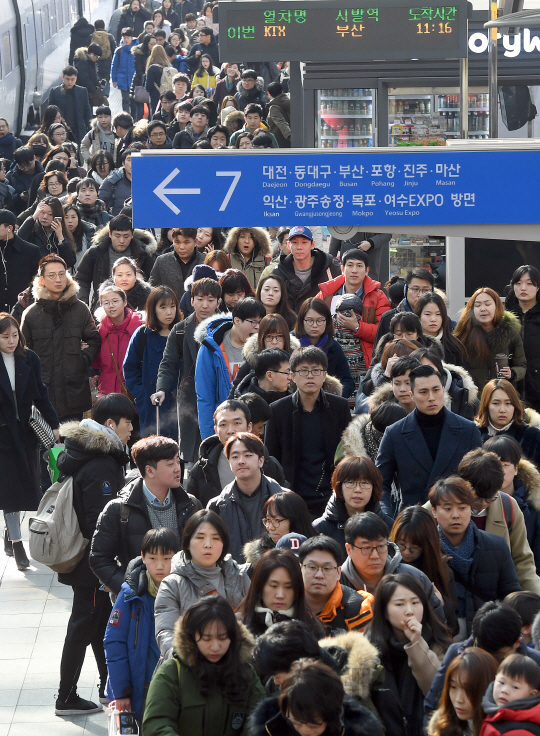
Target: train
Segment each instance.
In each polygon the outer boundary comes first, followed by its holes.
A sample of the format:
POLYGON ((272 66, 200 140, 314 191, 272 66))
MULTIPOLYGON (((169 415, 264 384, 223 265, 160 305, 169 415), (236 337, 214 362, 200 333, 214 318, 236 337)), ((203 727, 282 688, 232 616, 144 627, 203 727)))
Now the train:
POLYGON ((0 0, 0 116, 7 118, 11 129, 17 136, 27 139, 40 124, 41 111, 51 88, 61 83, 61 71, 68 61, 70 42, 70 29, 82 15, 91 23, 101 17, 108 27, 109 19, 117 5, 117 0, 0 0))

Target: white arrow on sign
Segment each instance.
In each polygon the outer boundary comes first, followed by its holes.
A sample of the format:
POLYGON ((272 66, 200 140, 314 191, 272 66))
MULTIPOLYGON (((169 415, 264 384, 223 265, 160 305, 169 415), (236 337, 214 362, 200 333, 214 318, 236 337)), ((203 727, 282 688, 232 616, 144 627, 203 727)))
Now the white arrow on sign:
POLYGON ((167 185, 180 173, 180 169, 176 168, 154 189, 154 194, 173 211, 174 215, 178 215, 181 211, 166 195, 178 194, 176 195, 201 195, 201 188, 176 188, 166 189, 167 185))

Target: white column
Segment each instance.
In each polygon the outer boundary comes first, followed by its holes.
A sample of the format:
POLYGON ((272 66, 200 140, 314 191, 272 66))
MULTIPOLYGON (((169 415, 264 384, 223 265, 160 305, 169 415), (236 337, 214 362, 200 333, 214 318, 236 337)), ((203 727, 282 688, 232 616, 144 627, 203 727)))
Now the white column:
POLYGON ((452 319, 457 319, 458 312, 465 306, 465 238, 461 237, 452 237, 448 236, 446 239, 446 292, 449 302, 449 307, 448 312, 452 319))

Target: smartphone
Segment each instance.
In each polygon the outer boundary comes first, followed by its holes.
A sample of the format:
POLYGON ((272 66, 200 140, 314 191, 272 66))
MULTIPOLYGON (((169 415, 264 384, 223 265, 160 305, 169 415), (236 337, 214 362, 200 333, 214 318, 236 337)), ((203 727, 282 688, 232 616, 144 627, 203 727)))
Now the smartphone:
POLYGON ((62 221, 62 217, 58 216, 54 218, 55 221, 60 222, 62 221))

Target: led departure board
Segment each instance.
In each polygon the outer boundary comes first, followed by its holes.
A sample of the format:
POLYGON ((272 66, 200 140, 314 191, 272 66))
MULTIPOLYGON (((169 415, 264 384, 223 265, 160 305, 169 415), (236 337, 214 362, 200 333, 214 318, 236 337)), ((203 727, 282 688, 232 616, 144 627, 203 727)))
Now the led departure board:
POLYGON ((262 0, 256 2, 238 0, 234 2, 219 2, 219 41, 221 61, 322 61, 327 60, 354 61, 426 59, 457 59, 467 57, 467 1, 461 0, 444 4, 437 0, 415 4, 413 0, 363 0, 363 2, 343 0, 262 0))

